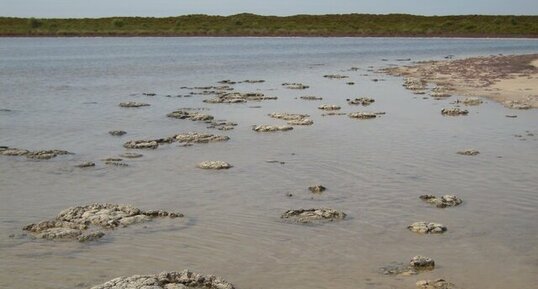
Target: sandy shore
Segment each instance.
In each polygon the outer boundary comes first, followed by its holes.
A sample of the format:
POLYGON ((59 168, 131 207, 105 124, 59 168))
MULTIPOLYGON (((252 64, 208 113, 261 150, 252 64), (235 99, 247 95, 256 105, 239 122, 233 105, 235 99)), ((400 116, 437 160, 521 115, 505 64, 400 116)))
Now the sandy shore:
POLYGON ((528 54, 526 55, 501 55, 482 57, 477 57, 458 60, 436 61, 419 62, 412 65, 383 69, 385 73, 396 76, 402 76, 418 82, 436 85, 439 90, 452 94, 476 97, 485 97, 497 101, 510 108, 523 109, 538 108, 538 54, 528 54))

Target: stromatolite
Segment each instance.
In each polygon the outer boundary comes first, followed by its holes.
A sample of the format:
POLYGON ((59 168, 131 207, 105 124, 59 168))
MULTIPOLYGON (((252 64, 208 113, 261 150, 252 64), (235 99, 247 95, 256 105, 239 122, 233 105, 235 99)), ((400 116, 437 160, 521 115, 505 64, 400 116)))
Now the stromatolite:
POLYGON ((72 207, 61 211, 54 219, 46 220, 23 227, 23 230, 31 232, 37 238, 53 240, 56 239, 88 241, 99 239, 105 235, 101 230, 110 229, 114 229, 121 226, 125 227, 134 224, 148 221, 155 217, 169 217, 174 218, 183 216, 182 214, 163 211, 143 211, 130 205, 102 204, 91 204, 91 205, 72 207))

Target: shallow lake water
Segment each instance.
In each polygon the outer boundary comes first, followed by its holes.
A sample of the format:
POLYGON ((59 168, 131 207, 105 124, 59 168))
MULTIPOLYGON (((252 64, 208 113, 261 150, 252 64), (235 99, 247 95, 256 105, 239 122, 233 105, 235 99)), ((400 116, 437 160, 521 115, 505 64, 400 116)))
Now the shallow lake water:
POLYGON ((0 38, 0 145, 29 149, 65 149, 76 154, 37 162, 23 157, 0 156, 0 288, 88 288, 116 277, 187 269, 221 276, 240 288, 415 288, 414 282, 421 279, 445 278, 461 288, 530 288, 538 283, 538 111, 510 110, 492 101, 468 108, 468 117, 443 117, 440 112, 459 96, 442 100, 424 99, 402 88, 402 79, 375 73, 376 69, 423 60, 439 60, 450 54, 458 58, 479 55, 537 53, 538 40, 522 39, 280 38, 0 38), (161 209, 185 213, 183 219, 161 220, 111 231, 100 241, 87 243, 34 240, 21 236, 24 225, 53 217, 64 208, 98 202, 131 204, 142 209, 161 209), (128 167, 109 167, 99 160, 126 152, 122 144, 128 140, 163 137, 190 130, 230 136, 229 142, 180 147, 175 143, 144 152, 141 159, 127 160, 128 167), (217 85, 220 80, 264 79, 265 83, 233 85, 238 92, 261 92, 279 99, 239 104, 209 104, 201 102, 211 96, 176 97, 191 92, 180 87, 217 85), (310 226, 282 222, 279 215, 288 209, 326 207, 344 211, 349 217, 339 222, 310 226), (213 117, 239 123, 232 131, 209 130, 204 123, 168 118, 166 114, 180 107, 204 107, 213 117), (436 262, 436 270, 409 277, 382 276, 377 269, 393 262, 406 262, 415 255, 431 256, 436 262), (309 113, 315 124, 280 133, 255 133, 252 124, 286 124, 266 115, 272 112, 309 113), (342 105, 342 112, 383 111, 387 114, 373 120, 356 120, 343 116, 321 116, 320 104, 342 105), (456 194, 465 200, 458 208, 437 209, 418 199, 419 194, 456 194), (417 221, 440 222, 449 228, 443 235, 419 235, 406 230, 407 225, 417 221), (235 166, 225 171, 198 170, 195 164, 205 160, 224 160, 235 166), (346 99, 370 95, 376 102, 367 107, 347 105, 346 99), (122 101, 146 102, 152 106, 134 109, 118 107, 122 101), (311 87, 305 90, 284 89, 283 82, 301 82, 311 87), (329 189, 321 195, 312 195, 306 187, 321 183, 329 189), (455 153, 468 147, 481 151, 478 156, 462 156, 455 153), (96 167, 82 170, 73 166, 85 161, 95 161, 96 167), (349 79, 333 80, 322 77, 326 74, 345 74, 349 79), (298 98, 304 95, 322 96, 323 101, 306 101, 298 98), (128 132, 120 138, 109 135, 107 131, 120 129, 128 132), (265 162, 277 159, 285 164, 265 162))

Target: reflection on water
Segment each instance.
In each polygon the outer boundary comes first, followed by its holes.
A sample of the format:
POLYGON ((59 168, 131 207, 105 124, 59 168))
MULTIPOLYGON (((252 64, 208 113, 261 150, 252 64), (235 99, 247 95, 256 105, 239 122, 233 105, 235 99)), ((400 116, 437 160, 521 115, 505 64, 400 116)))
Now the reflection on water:
POLYGON ((390 65, 409 63, 395 59, 442 59, 447 55, 464 56, 537 52, 537 40, 512 40, 300 38, 161 38, 3 39, 0 45, 0 144, 32 150, 58 148, 77 153, 42 162, 14 157, 0 157, 0 288, 86 288, 119 276, 186 269, 220 275, 242 288, 413 288, 417 279, 445 278, 464 288, 527 288, 536 283, 538 271, 537 224, 538 137, 527 136, 524 142, 514 134, 536 133, 537 111, 511 111, 492 101, 470 109, 468 117, 442 117, 439 111, 453 99, 437 101, 416 96, 401 88, 401 80, 376 74, 370 70, 390 65), (141 208, 180 211, 187 216, 178 223, 159 220, 143 225, 115 230, 96 243, 51 242, 20 237, 22 225, 55 216, 61 209, 96 202, 128 203, 141 208), (192 130, 231 136, 228 142, 181 147, 176 143, 166 144, 153 151, 142 151, 143 158, 126 160, 128 167, 107 167, 99 160, 124 153, 122 145, 126 140, 163 137, 192 130), (279 99, 241 104, 208 104, 201 102, 209 96, 165 97, 190 93, 180 87, 215 85, 218 80, 265 79, 264 83, 234 85, 237 91, 266 93, 279 99), (280 223, 279 215, 288 209, 326 207, 345 211, 350 219, 317 227, 280 223), (436 270, 411 277, 391 277, 378 274, 378 268, 393 262, 404 262, 417 254, 435 258, 436 270), (204 123, 167 118, 166 114, 180 107, 204 107, 216 118, 239 123, 232 131, 207 130, 204 123), (315 124, 280 133, 254 133, 250 126, 257 124, 286 124, 266 115, 272 112, 308 113, 315 124), (343 111, 383 111, 387 114, 373 120, 354 120, 344 116, 321 116, 320 104, 339 104, 343 111), (464 199, 464 205, 440 210, 420 201, 418 195, 454 193, 464 199), (444 235, 422 236, 408 232, 406 226, 416 221, 441 222, 449 228, 444 235), (235 166, 227 171, 204 171, 195 167, 202 160, 223 160, 235 166), (363 96, 373 97, 376 102, 366 108, 348 105, 345 99, 363 96), (147 102, 152 106, 135 109, 121 109, 117 104, 123 101, 147 102), (280 85, 285 82, 300 82, 310 86, 307 90, 289 90, 280 85), (329 189, 320 195, 312 195, 306 187, 320 183, 329 189), (470 157, 456 155, 457 151, 468 148, 479 149, 481 155, 470 157), (95 161, 97 167, 83 170, 73 167, 84 161, 95 161), (322 78, 326 74, 345 74, 350 79, 334 80, 322 78), (323 96, 323 101, 307 101, 298 98, 305 95, 323 96), (126 130, 126 136, 110 137, 109 130, 126 130), (144 96, 142 92, 155 92, 156 96, 144 96), (505 114, 518 114, 518 118, 506 118, 505 114), (359 71, 346 71, 354 65, 359 71))

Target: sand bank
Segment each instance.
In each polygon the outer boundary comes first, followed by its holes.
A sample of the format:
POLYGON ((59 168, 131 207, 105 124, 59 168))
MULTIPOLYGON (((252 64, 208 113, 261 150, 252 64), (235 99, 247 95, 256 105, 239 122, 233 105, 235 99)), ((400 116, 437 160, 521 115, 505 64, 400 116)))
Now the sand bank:
POLYGON ((538 108, 538 54, 529 54, 525 55, 500 55, 443 61, 435 61, 419 62, 409 66, 393 67, 382 70, 391 75, 412 78, 431 84, 437 85, 441 89, 457 95, 486 97, 499 102, 508 107, 524 109, 529 108, 538 108))

